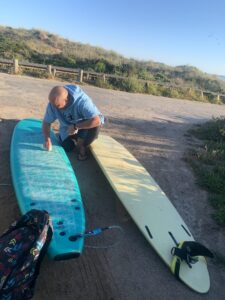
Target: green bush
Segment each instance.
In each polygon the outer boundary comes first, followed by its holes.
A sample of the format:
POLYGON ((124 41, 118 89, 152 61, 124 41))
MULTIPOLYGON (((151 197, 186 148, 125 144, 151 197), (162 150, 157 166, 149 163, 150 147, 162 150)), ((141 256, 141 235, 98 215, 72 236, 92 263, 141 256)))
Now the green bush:
POLYGON ((128 92, 130 92, 143 93, 144 91, 144 87, 143 83, 140 82, 137 78, 133 77, 130 77, 121 81, 121 85, 122 89, 128 92))
POLYGON ((196 91, 190 88, 185 91, 184 92, 184 96, 187 100, 188 99, 200 100, 199 96, 200 95, 196 93, 196 91))
POLYGON ((225 198, 223 194, 213 194, 215 195, 211 195, 210 198, 209 198, 212 205, 216 210, 215 218, 220 224, 225 226, 225 198))
POLYGON ((149 83, 151 84, 147 84, 146 82, 145 87, 145 91, 147 94, 156 95, 156 96, 160 95, 160 93, 158 89, 157 85, 153 84, 149 83))
POLYGON ((213 142, 218 143, 225 143, 225 118, 213 118, 213 119, 207 122, 203 125, 196 128, 194 128, 189 132, 191 133, 200 139, 205 140, 211 143, 213 142))
POLYGON ((94 85, 102 88, 108 88, 109 89, 113 87, 109 84, 109 82, 105 80, 104 82, 103 78, 97 78, 95 81, 94 85))
POLYGON ((201 186, 208 190, 210 197, 211 202, 216 209, 215 217, 221 224, 225 225, 225 157, 225 118, 217 118, 196 127, 189 131, 192 134, 196 137, 204 141, 204 146, 196 148, 194 151, 190 152, 187 161, 189 161, 193 168, 196 174, 198 182, 201 186))
POLYGON ((160 87, 161 95, 165 97, 176 98, 180 98, 180 95, 177 89, 169 87, 164 87, 162 86, 160 87))
POLYGON ((104 73, 106 69, 106 66, 104 62, 100 61, 98 61, 95 66, 95 71, 100 73, 104 73))

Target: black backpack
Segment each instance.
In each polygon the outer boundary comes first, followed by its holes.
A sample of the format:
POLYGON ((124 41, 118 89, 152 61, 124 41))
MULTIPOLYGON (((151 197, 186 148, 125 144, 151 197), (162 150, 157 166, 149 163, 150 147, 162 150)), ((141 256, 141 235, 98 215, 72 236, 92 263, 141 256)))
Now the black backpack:
POLYGON ((38 210, 30 210, 17 221, 11 224, 9 228, 0 238, 0 300, 25 300, 33 298, 35 282, 39 272, 41 262, 44 257, 53 234, 52 227, 50 223, 49 215, 46 211, 38 210))

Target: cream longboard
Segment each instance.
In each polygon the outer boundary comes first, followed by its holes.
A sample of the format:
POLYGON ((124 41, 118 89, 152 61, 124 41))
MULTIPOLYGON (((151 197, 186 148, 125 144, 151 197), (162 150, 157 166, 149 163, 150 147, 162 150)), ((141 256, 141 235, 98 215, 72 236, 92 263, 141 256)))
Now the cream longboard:
MULTIPOLYGON (((109 136, 104 135, 100 135, 98 139, 91 145, 91 150, 95 158, 106 177, 122 203, 147 240, 166 264, 170 267, 173 257, 170 250, 178 243, 185 241, 194 241, 192 234, 183 220, 165 194, 160 188, 151 176, 145 169, 126 148, 109 136)), ((190 267, 184 262, 181 263, 179 277, 187 286, 199 293, 206 293, 210 287, 210 281, 205 258, 199 255, 197 262, 190 267)))

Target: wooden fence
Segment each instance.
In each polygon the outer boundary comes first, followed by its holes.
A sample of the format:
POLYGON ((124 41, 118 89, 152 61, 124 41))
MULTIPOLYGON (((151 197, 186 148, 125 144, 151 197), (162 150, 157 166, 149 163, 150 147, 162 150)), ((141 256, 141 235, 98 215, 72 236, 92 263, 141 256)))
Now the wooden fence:
POLYGON ((56 77, 57 73, 64 73, 73 74, 75 79, 79 82, 83 83, 82 82, 90 79, 95 80, 99 78, 103 79, 104 82, 108 78, 125 79, 128 77, 117 76, 109 74, 97 73, 98 72, 89 71, 85 71, 81 69, 79 69, 67 68, 58 66, 48 65, 34 63, 22 62, 24 61, 19 62, 16 58, 15 60, 0 59, 0 64, 8 66, 11 73, 14 74, 18 74, 20 70, 27 69, 33 69, 45 71, 48 75, 48 76, 53 78, 56 77))
MULTIPOLYGON (((58 66, 39 64, 35 63, 31 63, 20 61, 19 63, 18 59, 10 60, 4 59, 0 59, 0 65, 3 65, 7 67, 10 73, 17 74, 24 69, 33 69, 45 71, 48 77, 53 78, 57 76, 57 73, 65 73, 70 74, 74 76, 74 80, 80 82, 80 83, 91 80, 93 81, 98 78, 103 80, 104 83, 108 79, 124 80, 128 79, 128 77, 99 73, 91 71, 87 71, 80 69, 67 68, 58 66)), ((140 79, 138 81, 146 84, 146 86, 150 84, 155 84, 167 87, 168 88, 183 88, 199 92, 202 99, 204 98, 204 95, 208 96, 210 95, 216 97, 217 101, 225 100, 225 95, 205 90, 195 89, 191 88, 187 86, 181 86, 173 84, 169 84, 156 81, 151 81, 140 79)))

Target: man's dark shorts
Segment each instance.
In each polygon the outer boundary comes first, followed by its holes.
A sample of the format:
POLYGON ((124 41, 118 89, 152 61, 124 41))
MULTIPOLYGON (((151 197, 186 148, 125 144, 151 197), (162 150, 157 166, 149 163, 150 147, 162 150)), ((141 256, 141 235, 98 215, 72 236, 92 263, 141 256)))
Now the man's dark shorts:
POLYGON ((88 129, 80 129, 77 134, 68 136, 62 143, 62 146, 66 152, 72 152, 75 147, 74 139, 75 141, 79 138, 80 138, 84 140, 84 145, 85 147, 90 145, 95 139, 97 139, 100 129, 101 126, 99 126, 94 128, 88 129))

